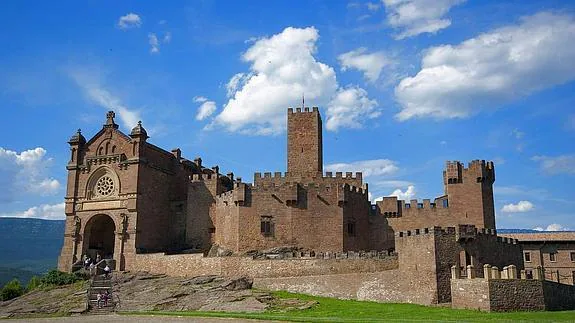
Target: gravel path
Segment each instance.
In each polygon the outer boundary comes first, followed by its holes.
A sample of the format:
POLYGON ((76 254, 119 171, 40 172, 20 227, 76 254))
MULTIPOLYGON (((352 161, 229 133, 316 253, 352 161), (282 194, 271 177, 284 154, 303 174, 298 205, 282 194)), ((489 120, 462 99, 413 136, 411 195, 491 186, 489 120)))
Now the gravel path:
POLYGON ((247 319, 221 318, 182 317, 170 316, 153 316, 147 315, 143 316, 133 315, 94 315, 92 316, 78 316, 54 318, 21 319, 11 319, 5 322, 38 323, 75 323, 79 322, 86 323, 118 322, 139 323, 150 323, 154 322, 171 323, 191 322, 202 323, 222 323, 226 322, 235 323, 246 323, 269 322, 278 322, 276 321, 253 320, 247 319))

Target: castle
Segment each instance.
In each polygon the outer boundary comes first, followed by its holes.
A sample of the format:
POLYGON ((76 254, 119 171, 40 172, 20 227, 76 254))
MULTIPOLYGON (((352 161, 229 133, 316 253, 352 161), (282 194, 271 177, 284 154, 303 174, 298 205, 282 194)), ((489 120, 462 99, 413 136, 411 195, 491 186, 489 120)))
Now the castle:
POLYGON ((246 183, 232 173, 222 174, 219 167, 204 167, 201 157, 190 161, 182 157, 180 149, 167 151, 148 142, 148 134, 140 122, 128 136, 120 131, 113 112, 108 112, 102 129, 87 142, 79 130, 69 141, 71 151, 65 202, 66 224, 64 243, 59 260, 59 270, 69 271, 87 254, 113 260, 118 270, 161 270, 165 273, 180 275, 221 274, 236 272, 252 273, 254 277, 277 277, 335 273, 374 272, 391 269, 400 270, 398 285, 389 288, 396 291, 394 301, 413 301, 426 304, 451 301, 450 279, 454 267, 458 277, 467 274, 468 267, 480 270, 485 265, 523 269, 522 249, 516 240, 496 236, 493 191, 495 172, 493 163, 475 160, 466 167, 461 162, 448 162, 443 173, 445 194, 432 200, 404 201, 388 196, 372 205, 368 198, 368 185, 362 181, 362 173, 323 172, 322 121, 318 107, 287 110, 287 173, 255 173, 253 183, 246 183), (274 262, 265 269, 245 256, 265 250, 283 250, 288 258, 305 258, 307 262, 274 262), (324 267, 325 262, 335 258, 349 261, 324 267), (368 262, 365 251, 380 262, 368 262), (423 288, 423 292, 413 291, 416 284, 423 288), (414 283, 414 276, 422 280, 414 283))

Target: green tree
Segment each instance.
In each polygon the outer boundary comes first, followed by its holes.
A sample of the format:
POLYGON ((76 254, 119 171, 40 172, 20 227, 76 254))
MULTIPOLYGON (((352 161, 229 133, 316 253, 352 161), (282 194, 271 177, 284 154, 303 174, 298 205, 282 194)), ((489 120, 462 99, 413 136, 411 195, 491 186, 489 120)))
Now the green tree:
POLYGON ((33 276, 29 281, 27 285, 26 289, 28 292, 33 290, 39 287, 42 283, 42 282, 41 278, 37 276, 33 276))
POLYGON ((17 279, 13 279, 13 280, 7 283, 2 289, 0 293, 1 297, 2 300, 5 301, 21 296, 24 292, 23 288, 20 283, 21 282, 17 279))
POLYGON ((83 280, 84 278, 78 276, 80 275, 71 274, 59 271, 55 269, 50 271, 45 275, 41 278, 42 283, 46 285, 53 285, 57 286, 71 284, 77 281, 83 280))

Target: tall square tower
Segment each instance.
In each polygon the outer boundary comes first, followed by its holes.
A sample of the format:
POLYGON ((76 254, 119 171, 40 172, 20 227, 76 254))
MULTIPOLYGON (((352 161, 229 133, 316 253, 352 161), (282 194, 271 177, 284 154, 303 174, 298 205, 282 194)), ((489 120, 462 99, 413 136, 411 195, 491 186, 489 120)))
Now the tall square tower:
POLYGON ((311 111, 307 106, 303 109, 297 108, 295 112, 293 108, 288 108, 288 122, 287 126, 288 138, 288 161, 287 170, 291 176, 320 176, 323 172, 322 124, 322 120, 317 107, 313 107, 311 111))

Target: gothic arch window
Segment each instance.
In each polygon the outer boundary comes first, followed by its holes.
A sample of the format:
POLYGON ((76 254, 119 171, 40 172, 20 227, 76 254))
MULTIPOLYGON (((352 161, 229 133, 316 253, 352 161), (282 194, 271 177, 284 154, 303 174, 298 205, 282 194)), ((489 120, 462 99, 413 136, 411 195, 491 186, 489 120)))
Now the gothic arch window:
POLYGON ((120 189, 120 183, 118 177, 114 171, 107 167, 101 167, 93 173, 88 182, 86 195, 88 199, 104 199, 117 197, 119 193, 120 189))
POLYGON ((113 145, 111 151, 111 152, 113 155, 116 151, 116 147, 117 146, 113 145))
POLYGON ((100 147, 98 151, 98 155, 103 155, 104 153, 104 147, 100 147))

